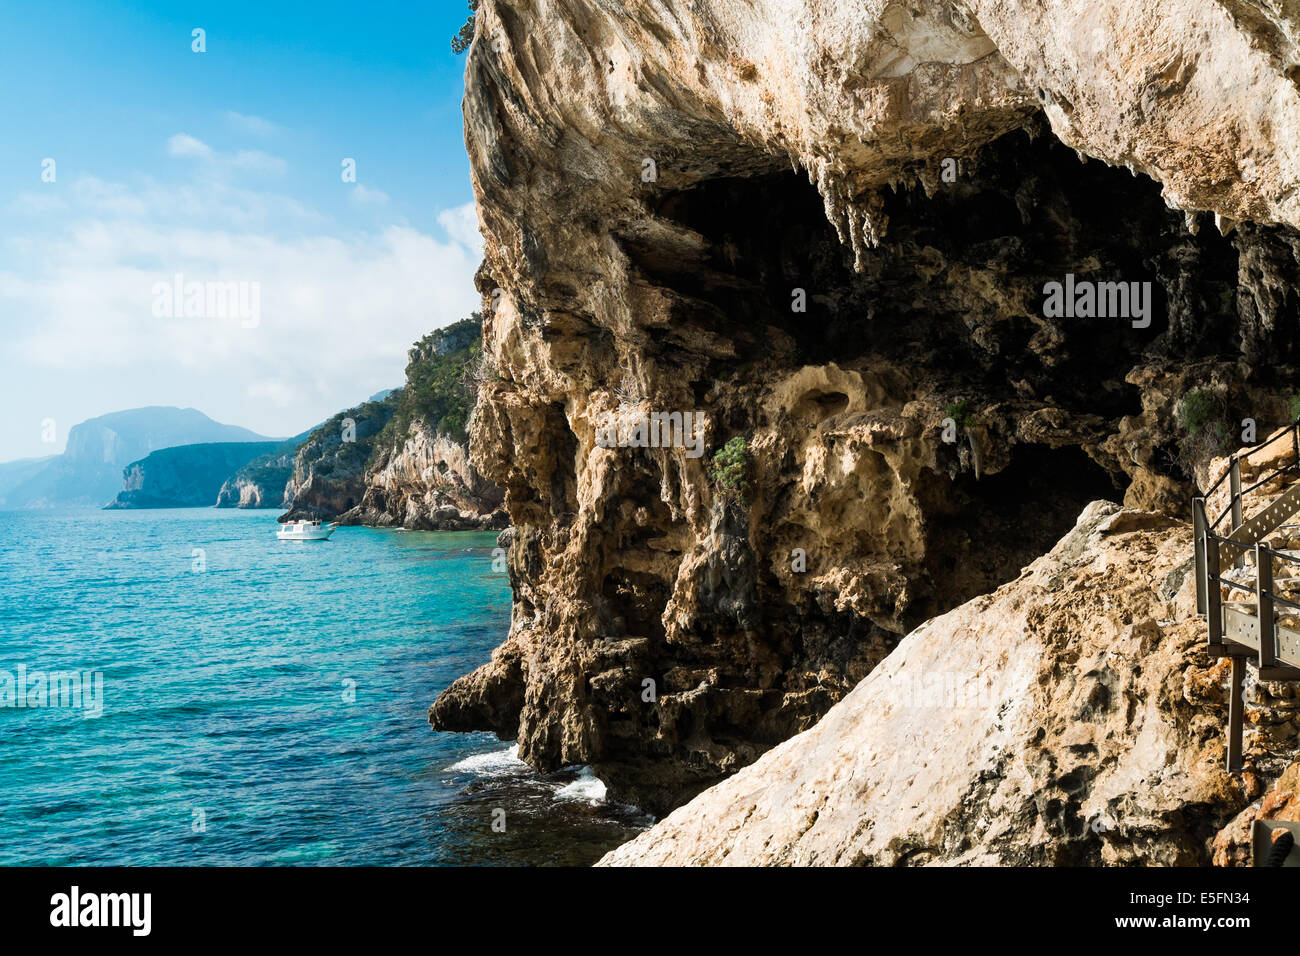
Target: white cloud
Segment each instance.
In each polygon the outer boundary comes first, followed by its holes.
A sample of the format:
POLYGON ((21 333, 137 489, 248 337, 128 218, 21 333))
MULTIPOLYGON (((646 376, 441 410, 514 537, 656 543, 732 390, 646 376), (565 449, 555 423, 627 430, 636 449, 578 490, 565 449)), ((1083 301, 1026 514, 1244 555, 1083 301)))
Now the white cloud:
POLYGON ((354 204, 361 205, 383 205, 389 202, 389 196, 381 190, 367 187, 359 182, 351 189, 349 197, 354 204))
POLYGON ((476 204, 472 201, 461 206, 442 211, 438 217, 438 222, 450 238, 470 250, 478 258, 482 257, 484 242, 479 230, 476 204))
POLYGON ((169 156, 203 161, 211 170, 239 170, 263 174, 281 175, 287 168, 287 163, 282 159, 258 150, 240 150, 230 154, 215 151, 205 143, 185 133, 177 133, 170 137, 167 142, 169 156))
MULTIPOLYGON (((193 405, 223 420, 246 423, 268 433, 290 433, 348 406, 358 395, 399 384, 407 348, 427 332, 463 317, 480 305, 471 280, 480 255, 466 244, 464 209, 439 219, 455 241, 441 240, 409 227, 392 225, 376 231, 344 232, 289 196, 238 189, 223 182, 173 186, 147 182, 135 189, 86 177, 69 188, 70 222, 7 241, 0 259, 0 365, 13 362, 35 375, 71 376, 81 383, 147 382, 149 395, 174 396, 172 403, 193 405), (175 318, 154 316, 155 285, 172 282, 178 273, 185 282, 258 283, 261 321, 249 328, 237 318, 175 318)), ((186 139, 175 144, 183 156, 203 153, 186 139)), ((120 403, 107 395, 105 410, 120 403)))
POLYGON ((170 137, 167 142, 169 155, 177 157, 191 157, 205 159, 210 158, 213 154, 212 149, 205 143, 185 133, 177 133, 170 137))
POLYGON ((282 159, 257 150, 239 150, 230 160, 231 165, 237 168, 254 172, 280 175, 287 169, 287 163, 282 159))
POLYGON ((224 117, 231 126, 243 132, 260 136, 268 136, 278 131, 279 127, 270 121, 254 115, 246 115, 229 110, 224 113, 224 117))
POLYGON ((478 261, 458 245, 443 243, 408 227, 390 227, 378 233, 348 237, 316 236, 286 240, 250 233, 211 232, 96 220, 78 226, 67 236, 36 250, 46 269, 0 272, 0 295, 31 323, 17 344, 25 360, 52 368, 72 369, 108 365, 128 366, 144 359, 186 364, 208 362, 276 374, 279 381, 306 387, 322 375, 346 376, 357 363, 392 360, 425 332, 463 316, 475 306, 470 279, 478 261), (156 283, 172 284, 178 273, 185 282, 258 283, 261 318, 256 328, 244 328, 236 318, 157 318, 153 313, 156 283), (460 285, 463 294, 446 294, 460 285))
POLYGON ((201 224, 214 230, 320 229, 326 225, 326 217, 292 197, 279 193, 243 188, 220 178, 204 180, 202 184, 160 184, 148 179, 134 189, 88 176, 78 179, 59 194, 38 187, 17 196, 7 207, 15 215, 32 217, 28 227, 34 232, 45 232, 51 222, 50 214, 57 212, 81 214, 81 225, 103 219, 110 219, 172 224, 178 227, 201 224))

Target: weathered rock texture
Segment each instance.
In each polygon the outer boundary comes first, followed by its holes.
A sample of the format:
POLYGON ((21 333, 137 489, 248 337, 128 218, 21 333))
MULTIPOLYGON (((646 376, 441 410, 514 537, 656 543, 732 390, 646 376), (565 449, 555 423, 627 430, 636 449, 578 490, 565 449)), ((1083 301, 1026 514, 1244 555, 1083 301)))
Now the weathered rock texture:
POLYGON ((470 443, 474 466, 507 491, 515 608, 509 638, 487 666, 450 686, 430 711, 434 727, 517 735, 522 756, 540 768, 590 762, 615 796, 662 812, 814 723, 920 622, 1008 580, 1061 536, 1087 501, 1122 493, 1132 507, 1185 510, 1193 467, 1173 414, 1188 389, 1209 385, 1223 395, 1225 421, 1280 422, 1296 382, 1300 99, 1294 79, 1296 18, 1268 7, 1205 0, 1129 3, 1064 0, 1035 8, 996 0, 787 4, 761 0, 618 4, 596 0, 484 1, 466 71, 466 132, 486 249, 484 347, 498 377, 482 385, 470 443), (1042 286, 1069 273, 1093 281, 1152 281, 1156 298, 1148 328, 1121 318, 1044 319, 1042 286), (605 412, 700 411, 708 454, 695 460, 676 448, 599 448, 595 426, 605 412), (749 489, 725 500, 709 482, 709 455, 735 435, 749 442, 749 489), (972 413, 967 434, 945 444, 939 425, 959 399, 972 413), (791 567, 794 548, 807 552, 806 573, 791 567))
MULTIPOLYGON (((1247 866, 1252 864, 1251 833, 1256 819, 1279 821, 1300 822, 1300 763, 1294 763, 1280 775, 1271 789, 1240 813, 1216 836, 1213 846, 1213 863, 1218 866, 1247 866)), ((1247 785, 1257 785, 1258 781, 1247 776, 1247 785)))
POLYGON ((606 864, 846 865, 1001 864, 1032 865, 1144 864, 1181 865, 1209 863, 1214 836, 1249 799, 1241 782, 1224 772, 1224 665, 1208 658, 1186 557, 1191 537, 1183 522, 1098 501, 1084 510, 1076 527, 1019 578, 919 627, 813 729, 785 743, 604 858, 606 864))
POLYGON ((470 317, 427 334, 409 350, 405 384, 386 399, 395 409, 391 420, 375 439, 365 478, 365 492, 359 504, 340 518, 343 523, 403 527, 413 530, 498 530, 507 526, 502 490, 482 477, 469 461, 466 425, 473 408, 481 370, 481 318, 476 312, 470 317))
POLYGON ((469 463, 467 448, 444 435, 431 435, 423 422, 411 422, 405 441, 394 447, 377 447, 365 474, 365 489, 360 504, 342 516, 342 523, 382 527, 399 526, 411 530, 489 530, 505 528, 507 521, 502 505, 503 493, 494 485, 483 479, 469 463))

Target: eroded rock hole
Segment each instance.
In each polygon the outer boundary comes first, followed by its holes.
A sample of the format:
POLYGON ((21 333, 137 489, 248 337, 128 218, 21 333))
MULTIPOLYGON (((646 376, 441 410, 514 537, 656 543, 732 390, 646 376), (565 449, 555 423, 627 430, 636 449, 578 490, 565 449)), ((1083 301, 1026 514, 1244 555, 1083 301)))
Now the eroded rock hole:
POLYGON ((927 569, 936 587, 932 602, 909 611, 909 623, 915 625, 935 614, 1016 578, 1022 569, 1050 549, 1072 527, 1083 508, 1092 500, 1121 498, 1109 474, 1078 447, 1053 449, 1042 446, 1017 447, 1009 465, 996 474, 977 480, 966 474, 953 483, 934 483, 925 488, 926 507, 931 517, 927 569))

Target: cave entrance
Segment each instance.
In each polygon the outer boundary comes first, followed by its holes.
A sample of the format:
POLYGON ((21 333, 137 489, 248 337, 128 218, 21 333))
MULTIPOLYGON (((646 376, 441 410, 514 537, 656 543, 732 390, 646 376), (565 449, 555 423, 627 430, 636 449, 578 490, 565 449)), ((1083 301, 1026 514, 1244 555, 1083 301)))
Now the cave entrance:
POLYGON ((1183 214, 1166 206, 1158 183, 1097 161, 1086 162, 1044 130, 1029 139, 1023 130, 1004 135, 964 162, 958 183, 940 183, 928 196, 917 182, 882 195, 889 228, 878 247, 866 251, 864 273, 854 272, 854 256, 827 220, 822 197, 805 177, 791 172, 713 179, 649 199, 655 217, 704 239, 689 255, 670 231, 621 237, 633 269, 674 294, 679 312, 657 347, 668 357, 690 340, 673 329, 703 327, 728 339, 736 354, 715 359, 696 386, 701 397, 714 380, 742 373, 764 362, 849 365, 875 355, 925 371, 936 388, 1006 399, 1047 398, 1066 411, 1115 417, 1138 413, 1138 393, 1124 377, 1151 350, 1185 359, 1235 352, 1240 344, 1237 308, 1238 251, 1211 226, 1190 234, 1183 214), (1150 325, 1138 328, 1125 317, 1045 317, 1046 284, 1065 282, 1067 275, 1087 284, 1152 283, 1150 325), (792 311, 795 290, 803 290, 806 312, 792 311))
POLYGON ((1039 445, 1016 446, 1010 464, 997 473, 977 479, 965 473, 949 484, 945 479, 926 489, 931 516, 927 537, 927 571, 936 585, 934 606, 914 610, 916 624, 1016 578, 1024 567, 1051 549, 1074 525, 1081 511, 1093 500, 1122 500, 1124 490, 1115 485, 1109 473, 1078 446, 1055 448, 1039 445))
MULTIPOLYGON (((702 370, 692 387, 701 406, 712 404, 721 435, 784 427, 748 398, 744 383, 779 380, 805 366, 836 365, 873 383, 866 411, 889 418, 917 400, 939 404, 968 399, 973 410, 1046 407, 1063 423, 1094 422, 1088 430, 1102 435, 1142 412, 1140 387, 1128 381, 1131 371, 1149 362, 1190 361, 1239 352, 1237 247, 1211 226, 1191 232, 1183 213, 1166 207, 1158 183, 1097 161, 1084 162, 1043 128, 1007 134, 961 162, 959 180, 923 190, 918 167, 900 173, 910 184, 883 195, 888 228, 878 247, 866 251, 862 272, 828 220, 822 197, 804 176, 785 171, 715 178, 647 199, 662 227, 620 237, 633 271, 670 294, 672 318, 646 350, 647 361, 702 370), (1049 283, 1065 283, 1068 276, 1094 284, 1151 283, 1150 322, 1134 323, 1129 316, 1045 315, 1049 283), (700 356, 701 343, 719 341, 729 346, 700 356), (735 382, 720 403, 715 385, 735 382), (807 311, 792 309, 798 291, 807 311)), ((1020 443, 1015 421, 1003 418, 993 430, 1012 446, 1010 465, 977 481, 969 472, 944 468, 917 493, 927 499, 921 514, 937 536, 918 582, 918 614, 945 609, 1007 581, 1061 538, 1091 499, 1122 500, 1124 490, 1111 483, 1128 463, 1095 461, 1079 448, 1020 443)), ((805 433, 831 424, 858 396, 832 389, 805 396, 783 413, 805 433)), ((801 481, 789 457, 773 483, 796 489, 801 481)), ((774 527, 797 492, 775 495, 774 527)))

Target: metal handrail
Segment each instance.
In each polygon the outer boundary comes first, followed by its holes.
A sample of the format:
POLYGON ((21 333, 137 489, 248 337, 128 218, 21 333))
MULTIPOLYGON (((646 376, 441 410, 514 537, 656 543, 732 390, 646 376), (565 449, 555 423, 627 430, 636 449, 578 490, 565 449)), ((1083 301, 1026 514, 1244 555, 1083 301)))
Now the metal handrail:
POLYGON ((1237 548, 1244 551, 1253 551, 1257 545, 1253 542, 1249 543, 1238 541, 1234 539, 1216 534, 1211 531, 1207 531, 1205 536, 1222 544, 1237 548))
MULTIPOLYGON (((1300 672, 1293 630, 1277 626, 1276 605, 1300 611, 1300 603, 1278 596, 1274 591, 1273 564, 1274 559, 1300 565, 1300 557, 1282 553, 1263 538, 1286 520, 1286 515, 1295 513, 1294 501, 1282 502, 1294 487, 1253 516, 1248 526, 1243 517, 1243 497, 1282 474, 1300 471, 1300 419, 1264 442, 1231 457, 1229 468, 1204 494, 1193 498, 1194 572, 1196 576, 1196 609, 1206 617, 1209 652, 1231 658, 1226 756, 1227 769, 1231 774, 1243 770, 1245 656, 1241 653, 1258 639, 1258 663, 1260 678, 1295 680, 1300 672), (1293 459, 1243 490, 1241 486, 1241 461, 1288 434, 1292 437, 1293 459), (1253 549, 1255 556, 1254 588, 1226 579, 1220 574, 1221 550, 1225 544, 1242 552, 1253 549), (1255 594, 1255 607, 1254 626, 1242 620, 1242 612, 1225 614, 1223 586, 1231 593, 1233 589, 1255 594), (1205 502, 1227 480, 1231 481, 1229 506, 1212 522, 1208 521, 1205 502), (1232 515, 1228 537, 1215 532, 1226 516, 1232 515), (1244 536, 1260 538, 1249 543, 1231 537, 1246 527, 1244 536)), ((1244 565, 1244 554, 1233 561, 1234 566, 1244 565)))
MULTIPOLYGON (((1290 434, 1297 444, 1295 457, 1298 464, 1300 464, 1300 434, 1297 434, 1297 429, 1300 425, 1300 420, 1292 422, 1289 428, 1284 432, 1280 431, 1265 441, 1255 445, 1243 452, 1236 452, 1230 457, 1234 460, 1246 458, 1279 440, 1285 435, 1290 434)), ((1199 497, 1210 497, 1218 488, 1228 476, 1229 472, 1225 471, 1215 483, 1199 497)))
POLYGON ((1248 585, 1219 577, 1215 577, 1215 582, 1221 585, 1246 591, 1252 594, 1256 593, 1256 587, 1253 585, 1248 585))
POLYGON ((1208 500, 1226 479, 1230 481, 1231 489, 1228 506, 1213 521, 1207 522, 1210 529, 1218 528, 1225 518, 1231 513, 1231 530, 1235 531, 1242 523, 1243 496, 1281 475, 1300 470, 1300 420, 1296 420, 1284 430, 1279 431, 1264 441, 1241 452, 1235 452, 1230 457, 1229 467, 1201 498, 1208 500), (1262 477, 1244 491, 1240 486, 1240 463, 1288 435, 1292 437, 1293 459, 1262 477))

